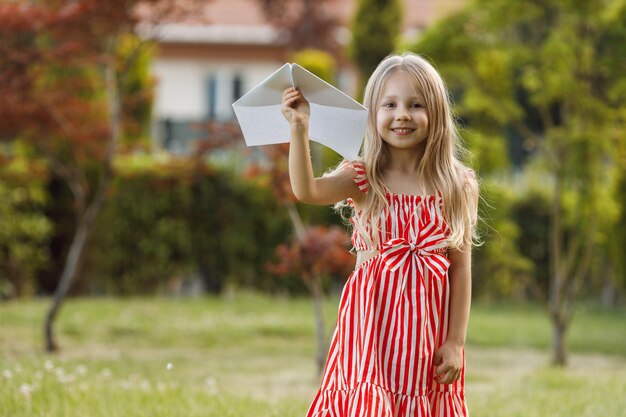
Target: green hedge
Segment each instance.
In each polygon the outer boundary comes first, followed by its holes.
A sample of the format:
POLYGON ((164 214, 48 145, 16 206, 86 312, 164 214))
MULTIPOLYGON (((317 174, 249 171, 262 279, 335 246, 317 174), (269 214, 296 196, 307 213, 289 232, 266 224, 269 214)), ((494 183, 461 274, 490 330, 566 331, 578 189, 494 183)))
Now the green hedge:
POLYGON ((141 294, 152 293, 175 293, 193 281, 211 292, 220 292, 228 286, 238 287, 243 286, 269 290, 275 289, 277 280, 266 272, 265 265, 271 258, 275 246, 286 240, 292 231, 285 212, 277 204, 270 191, 227 173, 204 166, 193 167, 188 161, 176 166, 159 163, 148 164, 142 168, 120 173, 115 183, 110 199, 99 220, 97 228, 91 240, 87 265, 83 274, 91 293, 141 294))
MULTIPOLYGON (((162 293, 177 293, 193 282, 210 292, 220 292, 230 288, 252 288, 268 292, 305 293, 306 289, 298 276, 277 277, 268 273, 266 266, 273 258, 276 246, 290 240, 292 227, 285 210, 262 181, 252 181, 227 171, 185 159, 157 156, 145 156, 140 158, 129 157, 116 164, 117 175, 107 204, 89 241, 86 258, 74 287, 74 293, 128 295, 162 293)), ((47 170, 33 162, 15 158, 0 170, 0 297, 49 293, 54 289, 72 236, 74 221, 70 194, 59 181, 48 177, 47 170)), ((485 299, 537 298, 537 290, 546 296, 549 281, 548 254, 549 220, 549 199, 537 186, 522 190, 505 181, 500 183, 484 182, 482 209, 485 245, 474 249, 474 296, 485 299)), ((298 207, 305 222, 312 224, 340 223, 339 218, 327 207, 303 205, 298 207)), ((596 257, 601 263, 590 274, 600 274, 609 263, 610 252, 599 251, 596 257)), ((603 289, 586 283, 585 296, 598 297, 603 289)), ((623 275, 617 274, 619 287, 623 275)))
POLYGON ((49 243, 52 230, 52 225, 45 212, 49 197, 45 187, 47 180, 47 171, 39 161, 33 161, 18 155, 13 155, 9 158, 4 159, 0 165, 0 298, 34 295, 36 288, 35 278, 38 272, 45 268, 49 261, 49 243))

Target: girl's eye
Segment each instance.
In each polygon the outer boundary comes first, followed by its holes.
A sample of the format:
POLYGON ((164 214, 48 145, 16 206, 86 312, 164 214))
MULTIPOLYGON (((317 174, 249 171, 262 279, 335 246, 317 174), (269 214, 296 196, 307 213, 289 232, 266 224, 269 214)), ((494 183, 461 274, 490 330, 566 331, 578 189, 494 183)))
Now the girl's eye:
POLYGON ((418 103, 414 103, 410 106, 413 108, 421 108, 424 106, 418 103))
POLYGON ((393 108, 395 105, 395 104, 390 102, 389 103, 385 103, 384 102, 383 107, 389 108, 393 108))

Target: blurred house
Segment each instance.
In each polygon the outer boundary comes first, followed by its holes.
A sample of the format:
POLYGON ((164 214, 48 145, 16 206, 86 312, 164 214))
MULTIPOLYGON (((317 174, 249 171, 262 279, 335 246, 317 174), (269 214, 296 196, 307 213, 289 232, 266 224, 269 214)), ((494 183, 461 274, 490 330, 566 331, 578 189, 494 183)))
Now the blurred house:
MULTIPOLYGON (((288 60, 290 52, 289 33, 270 23, 263 9, 262 0, 209 0, 201 11, 174 22, 161 25, 151 36, 156 36, 158 47, 152 70, 157 81, 154 112, 155 124, 155 136, 159 145, 176 153, 187 153, 195 140, 206 137, 206 129, 201 128, 209 121, 225 122, 234 120, 231 104, 288 60)), ((349 28, 357 0, 331 0, 325 3, 331 8, 324 12, 340 21, 334 34, 338 47, 332 52, 337 64, 336 86, 354 96, 356 81, 355 72, 344 52, 350 37, 349 28)), ((463 4, 465 0, 404 0, 405 18, 403 24, 404 36, 411 39, 443 15, 463 4)), ((285 3, 295 5, 300 2, 285 3)))

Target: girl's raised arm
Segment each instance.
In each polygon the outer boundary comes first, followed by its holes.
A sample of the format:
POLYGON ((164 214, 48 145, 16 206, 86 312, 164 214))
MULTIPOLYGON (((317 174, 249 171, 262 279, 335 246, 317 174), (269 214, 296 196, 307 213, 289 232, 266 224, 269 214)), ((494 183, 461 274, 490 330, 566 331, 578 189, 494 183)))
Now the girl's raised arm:
POLYGON ((308 134, 310 110, 309 104, 299 90, 292 88, 288 88, 283 93, 282 112, 289 123, 291 136, 289 156, 289 172, 292 189, 297 199, 305 203, 323 205, 332 204, 350 197, 358 203, 363 197, 354 180, 356 173, 353 169, 338 169, 331 174, 318 178, 314 177, 311 160, 308 134))

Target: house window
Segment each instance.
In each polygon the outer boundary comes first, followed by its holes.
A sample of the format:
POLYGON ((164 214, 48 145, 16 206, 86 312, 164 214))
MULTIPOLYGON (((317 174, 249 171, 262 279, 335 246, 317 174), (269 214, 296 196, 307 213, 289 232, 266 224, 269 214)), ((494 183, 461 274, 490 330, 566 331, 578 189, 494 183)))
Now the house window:
POLYGON ((217 81, 215 75, 210 75, 206 82, 207 106, 207 115, 208 119, 212 120, 216 118, 217 104, 217 81))
POLYGON ((233 78, 233 89, 232 87, 233 94, 233 102, 239 99, 242 95, 243 84, 241 75, 240 74, 236 74, 233 78))

